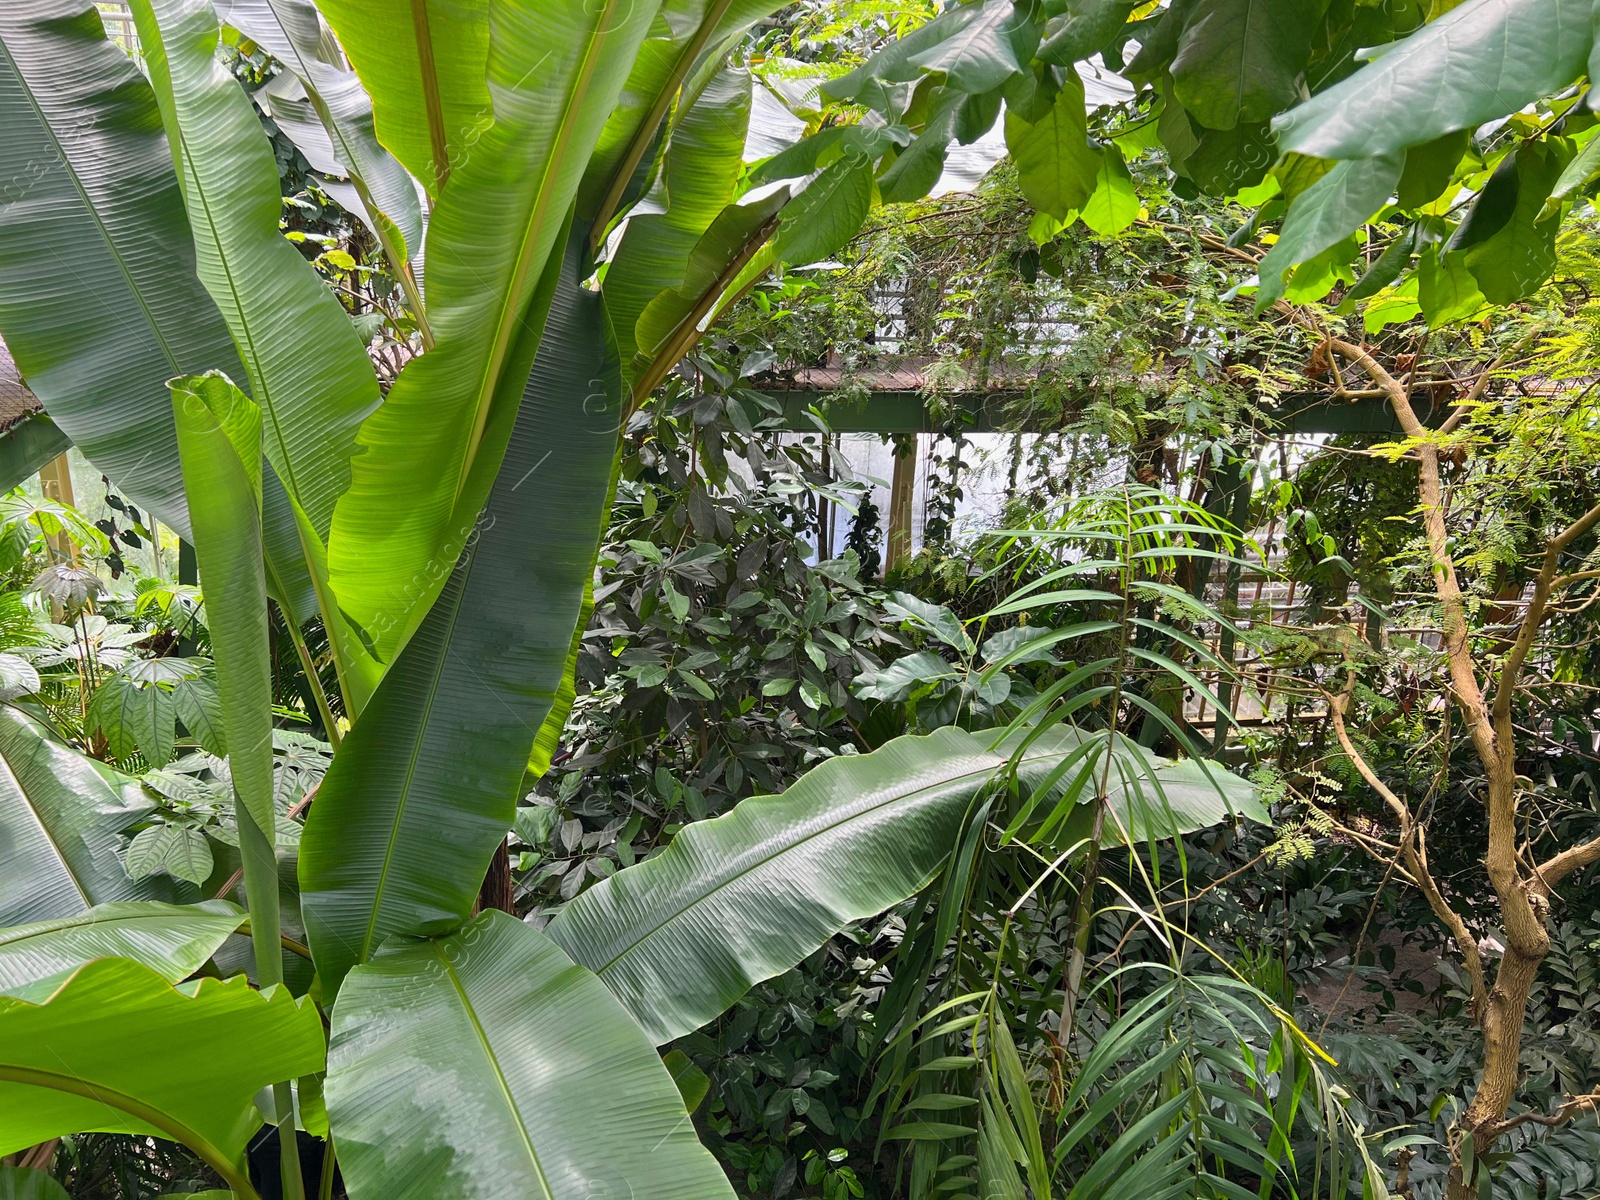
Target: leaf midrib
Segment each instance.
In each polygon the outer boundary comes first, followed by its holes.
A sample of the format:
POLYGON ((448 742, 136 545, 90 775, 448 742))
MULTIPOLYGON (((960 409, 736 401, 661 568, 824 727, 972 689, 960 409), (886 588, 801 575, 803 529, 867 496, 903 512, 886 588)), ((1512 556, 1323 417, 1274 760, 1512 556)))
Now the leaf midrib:
POLYGON ((529 1161, 538 1179, 541 1191, 546 1200, 554 1200, 554 1195, 520 1109, 484 1028, 454 966, 437 941, 430 941, 429 945, 440 962, 479 1043, 485 1059, 493 1072, 508 1112, 512 1115, 529 1161))
POLYGON ((7 45, 0 39, 0 52, 9 64, 29 105, 61 162, 65 172, 124 280, 162 352, 175 374, 182 374, 182 368, 126 264, 95 206, 90 199, 81 179, 34 94, 33 88, 7 45))
POLYGON ((781 856, 792 852, 811 841, 873 814, 885 807, 914 799, 922 794, 957 785, 964 780, 996 772, 1005 766, 1005 760, 1000 760, 983 768, 944 778, 914 790, 897 794, 871 807, 857 811, 844 820, 825 826, 786 844, 718 882, 716 886, 701 893, 659 919, 644 933, 635 939, 601 967, 594 968, 596 975, 602 975, 653 937, 662 932, 693 908, 709 900, 736 883, 745 876, 768 865, 781 856))
POLYGON ((19 797, 24 808, 31 816, 53 851, 67 877, 87 908, 93 907, 94 902, 87 889, 50 828, 33 798, 21 782, 5 755, 0 752, 0 769, 19 797))
POLYGON ((509 284, 501 296, 494 341, 477 385, 474 419, 454 490, 455 501, 460 501, 487 423, 489 405, 499 385, 499 377, 515 328, 521 322, 522 296, 531 268, 531 247, 547 225, 553 189, 551 181, 565 161, 567 149, 572 137, 573 115, 586 97, 618 0, 608 0, 589 31, 570 92, 560 112, 554 140, 547 155, 536 188, 533 209, 524 228, 509 284))

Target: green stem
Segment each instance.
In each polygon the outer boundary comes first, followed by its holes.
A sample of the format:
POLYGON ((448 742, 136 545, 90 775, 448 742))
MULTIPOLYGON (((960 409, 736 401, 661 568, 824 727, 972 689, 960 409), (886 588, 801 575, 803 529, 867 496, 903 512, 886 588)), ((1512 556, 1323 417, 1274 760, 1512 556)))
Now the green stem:
POLYGON ((319 1200, 332 1200, 335 1170, 336 1166, 336 1151, 330 1134, 325 1144, 325 1149, 318 1194, 319 1200))
MULTIPOLYGON (((236 807, 242 865, 258 986, 263 989, 282 983, 281 926, 277 865, 272 836, 261 829, 245 804, 239 802, 236 807)), ((292 1094, 287 1083, 277 1083, 273 1087, 280 1137, 280 1166, 285 1200, 303 1200, 292 1094)))
POLYGON ((335 753, 340 748, 341 737, 333 716, 327 697, 308 647, 298 626, 291 620, 286 619, 285 623, 315 701, 327 737, 335 753))
POLYGON ((222 1151, 203 1136, 162 1111, 120 1091, 70 1075, 16 1065, 0 1064, 0 1081, 14 1082, 71 1094, 115 1108, 158 1130, 167 1137, 188 1147, 217 1172, 240 1200, 260 1200, 241 1163, 230 1160, 222 1151))
POLYGON ((280 1082, 272 1086, 279 1119, 280 1173, 283 1200, 304 1200, 304 1187, 299 1159, 298 1138, 292 1090, 288 1082, 280 1082))

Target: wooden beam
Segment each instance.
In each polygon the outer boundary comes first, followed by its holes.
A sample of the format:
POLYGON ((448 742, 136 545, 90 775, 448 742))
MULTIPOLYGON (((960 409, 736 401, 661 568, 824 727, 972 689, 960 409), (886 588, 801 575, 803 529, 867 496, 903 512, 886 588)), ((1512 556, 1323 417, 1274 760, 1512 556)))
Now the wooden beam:
MULTIPOLYGON (((48 462, 39 472, 43 494, 46 498, 71 507, 76 507, 67 455, 63 452, 48 462)), ((53 553, 58 557, 76 564, 77 560, 76 547, 64 531, 46 537, 53 553)))
MULTIPOLYGON (((833 433, 866 432, 887 434, 938 433, 946 422, 934 419, 926 410, 925 396, 921 390, 872 390, 863 401, 834 401, 830 392, 796 388, 763 390, 762 395, 783 406, 781 419, 786 429, 803 433, 817 433, 818 423, 813 408, 823 413, 833 433)), ((1270 432, 1284 430, 1305 433, 1402 433, 1386 401, 1363 398, 1349 403, 1332 399, 1324 393, 1289 393, 1278 398, 1270 432)), ((1015 391, 954 396, 951 403, 961 415, 961 430, 968 433, 1010 431, 1004 410, 1023 395, 1015 391)), ((1419 415, 1428 426, 1437 427, 1450 414, 1449 404, 1418 395, 1419 415)), ((1024 432, 1044 432, 1036 427, 1024 432)))
POLYGON ((919 440, 915 433, 896 436, 894 468, 892 478, 885 569, 886 574, 905 564, 911 558, 911 535, 913 504, 915 494, 919 440))

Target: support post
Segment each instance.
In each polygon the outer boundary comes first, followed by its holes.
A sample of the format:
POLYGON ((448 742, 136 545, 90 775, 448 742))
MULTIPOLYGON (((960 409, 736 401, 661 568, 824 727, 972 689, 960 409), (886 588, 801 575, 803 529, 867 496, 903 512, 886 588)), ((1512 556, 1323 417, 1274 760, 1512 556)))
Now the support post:
MULTIPOLYGON (((44 497, 70 507, 76 507, 67 455, 62 453, 46 464, 39 472, 44 497)), ((47 535, 47 541, 53 554, 60 559, 77 564, 76 547, 64 530, 58 534, 47 535)))
POLYGON ((918 448, 919 437, 915 434, 897 436, 894 441, 895 451, 894 468, 892 478, 885 569, 886 574, 905 564, 911 556, 911 533, 913 504, 916 485, 918 448))

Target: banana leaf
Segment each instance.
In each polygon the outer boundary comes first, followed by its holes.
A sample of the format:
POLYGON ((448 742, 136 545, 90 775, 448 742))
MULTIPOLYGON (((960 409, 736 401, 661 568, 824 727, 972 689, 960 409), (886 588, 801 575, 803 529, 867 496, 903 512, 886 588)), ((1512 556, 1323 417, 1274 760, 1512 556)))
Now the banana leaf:
POLYGON ((548 263, 558 263, 577 184, 656 9, 651 0, 559 0, 540 6, 501 4, 491 25, 490 77, 495 120, 441 194, 427 233, 428 303, 435 348, 408 363, 379 411, 363 427, 350 490, 339 501, 329 548, 330 580, 340 604, 382 662, 391 663, 426 615, 450 574, 489 496, 543 329, 537 301, 548 263))
POLYGON ((321 1022, 313 1003, 296 1001, 283 987, 257 993, 242 975, 229 980, 205 979, 177 989, 151 969, 119 958, 93 960, 62 982, 52 979, 0 999, 0 1155, 62 1135, 90 1131, 153 1135, 183 1142, 231 1181, 243 1177, 238 1165, 245 1144, 262 1122, 253 1100, 258 1089, 277 1080, 312 1074, 324 1068, 325 1050, 321 1022))
POLYGON ((0 927, 81 915, 95 905, 120 900, 177 898, 174 881, 164 876, 138 881, 130 880, 120 860, 121 834, 153 809, 153 801, 130 797, 107 780, 97 764, 55 740, 41 724, 11 706, 0 706, 0 927))
POLYGON ((543 935, 506 914, 491 909, 449 938, 428 942, 395 940, 349 976, 335 1006, 325 1095, 351 1200, 427 1197, 431 1200, 502 1200, 513 1195, 575 1200, 598 1196, 648 1196, 655 1200, 703 1200, 734 1195, 719 1165, 699 1143, 677 1086, 655 1050, 603 985, 543 935))
POLYGON ((436 199, 452 172, 465 162, 496 117, 486 77, 490 37, 490 0, 322 0, 318 5, 335 32, 372 101, 377 138, 436 199))
POLYGON ((311 810, 301 849, 302 906, 324 988, 330 996, 349 967, 366 959, 387 935, 446 933, 468 917, 491 856, 509 830, 529 754, 566 675, 575 628, 605 523, 622 401, 620 372, 601 295, 582 287, 583 236, 572 236, 537 363, 531 372, 498 480, 472 540, 427 619, 385 677, 366 712, 344 741, 311 810))
POLYGON ((0 170, 5 218, 0 224, 0 331, 26 380, 58 427, 132 499, 185 537, 189 529, 166 379, 215 368, 244 377, 221 315, 196 276, 195 250, 154 93, 130 57, 108 40, 96 5, 87 0, 17 0, 0 6, 0 170))
MULTIPOLYGON (((790 969, 851 921, 874 915, 915 893, 943 865, 971 802, 998 781, 1013 778, 1034 791, 1057 785, 1056 768, 1082 763, 1082 739, 1072 730, 1048 730, 1032 742, 946 727, 931 734, 899 737, 870 754, 834 758, 814 769, 781 795, 749 798, 723 817, 687 825, 662 854, 605 879, 569 903, 548 926, 549 936, 603 979, 658 1045, 691 1031, 724 1011, 755 983, 790 969)), ((1133 778, 1142 767, 1172 772, 1167 791, 1184 796, 1191 810, 1154 817, 1161 801, 1152 797, 1141 811, 1164 830, 1189 831, 1225 818, 1248 783, 1212 784, 1203 767, 1176 766, 1134 747, 1116 779, 1133 778), (1210 804, 1202 799, 1194 773, 1206 780, 1210 804)))
POLYGON ((151 902, 124 902, 99 905, 77 916, 0 929, 0 991, 6 991, 68 973, 97 958, 114 957, 134 961, 157 973, 169 983, 177 983, 197 971, 245 920, 245 912, 225 901, 214 900, 192 905, 174 905, 151 902))

